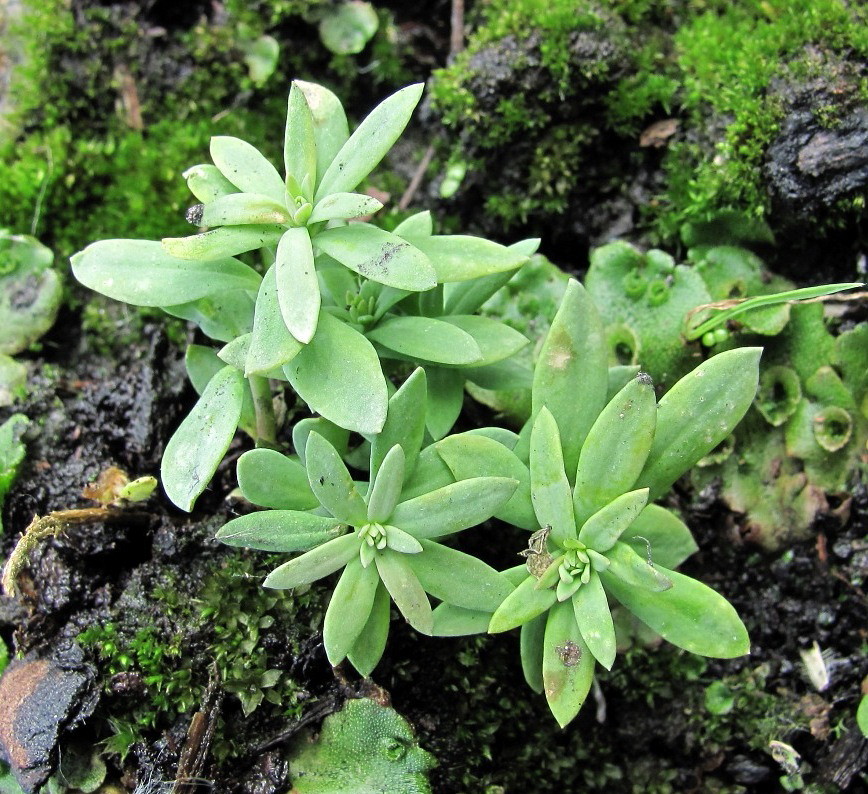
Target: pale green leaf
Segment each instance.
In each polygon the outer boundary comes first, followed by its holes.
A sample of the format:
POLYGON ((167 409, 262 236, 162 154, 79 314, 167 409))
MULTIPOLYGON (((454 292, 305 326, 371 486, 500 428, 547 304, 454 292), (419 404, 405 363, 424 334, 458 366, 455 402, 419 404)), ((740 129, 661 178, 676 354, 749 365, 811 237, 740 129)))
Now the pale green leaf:
POLYGON ((517 627, 527 623, 551 608, 556 601, 556 592, 551 589, 540 590, 536 589, 537 580, 532 576, 528 576, 525 567, 520 566, 526 576, 504 600, 497 609, 492 616, 488 631, 492 633, 500 633, 517 627))
POLYGON ((688 527, 669 510, 658 505, 647 505, 621 538, 641 556, 649 556, 658 564, 667 568, 674 569, 699 549, 688 527))
POLYGON ((341 457, 332 445, 316 432, 310 432, 305 449, 305 458, 310 486, 322 505, 334 516, 354 526, 359 526, 367 523, 367 507, 341 457))
POLYGON ((317 201, 332 193, 352 191, 376 167, 404 130, 422 94, 424 86, 420 83, 402 89, 379 104, 364 120, 335 156, 322 178, 316 192, 317 201))
POLYGON ((228 136, 214 136, 210 142, 210 153, 215 165, 229 182, 235 185, 243 192, 264 194, 282 204, 285 197, 284 181, 271 163, 252 145, 240 139, 228 136))
POLYGON ((278 296, 276 264, 268 269, 260 286, 256 301, 253 327, 246 362, 245 375, 263 375, 290 362, 303 349, 303 345, 290 333, 283 318, 278 296))
POLYGON ((413 360, 458 366, 468 364, 478 363, 482 361, 482 354, 479 346, 471 335, 450 323, 438 319, 415 316, 390 317, 366 333, 368 338, 413 360))
POLYGON ((319 284, 314 264, 313 250, 309 234, 306 228, 298 227, 286 231, 278 245, 275 262, 278 300, 283 318, 289 331, 293 337, 303 344, 309 343, 316 332, 321 302, 319 284))
POLYGON ((513 494, 518 484, 514 479, 497 477, 479 477, 471 479, 462 480, 398 504, 392 514, 390 522, 420 539, 435 538, 454 533, 479 524, 491 517, 513 494))
POLYGON ((384 458, 373 481, 368 499, 367 512, 368 521, 383 523, 389 518, 397 503, 401 493, 404 481, 404 473, 405 457, 402 447, 396 443, 389 451, 384 458))
POLYGON ((379 18, 371 3, 355 0, 351 2, 344 2, 339 5, 329 7, 319 25, 319 33, 322 41, 326 48, 336 55, 350 55, 360 53, 376 32, 379 25, 379 18))
POLYGON ((243 376, 231 367, 224 367, 211 380, 196 404, 175 432, 166 447, 161 464, 161 478, 166 495, 178 507, 189 512, 198 496, 205 490, 234 437, 241 415, 243 400, 243 376))
POLYGON ((560 437, 555 419, 547 408, 543 406, 534 421, 530 444, 530 473, 532 505, 540 526, 550 527, 552 540, 561 545, 566 539, 576 539, 576 529, 570 485, 564 469, 560 437))
POLYGON ((265 510, 234 519, 223 526, 216 534, 216 539, 227 545, 276 552, 307 551, 339 536, 343 530, 342 524, 336 519, 296 510, 265 510))
POLYGON ((588 547, 600 553, 610 550, 625 531, 631 526, 648 503, 648 489, 638 489, 618 496, 595 513, 583 524, 579 532, 578 539, 588 547))
POLYGON ((529 340, 521 334, 503 323, 493 319, 485 317, 468 315, 453 315, 443 317, 443 321, 456 326, 471 336, 477 343, 481 352, 481 361, 474 362, 474 366, 481 367, 503 360, 511 356, 529 344, 529 340))
POLYGON ((236 470, 238 483, 244 497, 253 504, 274 509, 308 510, 319 506, 319 501, 311 490, 305 468, 298 462, 274 450, 262 448, 247 451, 239 458, 236 470))
POLYGON ((326 221, 357 218, 371 215, 382 209, 383 204, 374 197, 361 194, 344 192, 331 194, 322 199, 315 206, 307 223, 311 224, 326 221))
POLYGON ((436 273, 436 280, 441 283, 466 281, 495 273, 515 270, 527 260, 526 256, 485 238, 462 235, 437 235, 428 237, 412 237, 411 242, 430 260, 436 273))
POLYGON ((158 241, 117 239, 95 242, 71 257, 72 272, 80 283, 108 297, 138 306, 159 307, 185 303, 225 291, 258 289, 260 277, 253 269, 237 260, 223 257, 205 262, 193 262, 170 255, 158 241))
POLYGON ((421 447, 424 433, 427 384, 425 371, 421 368, 417 368, 389 400, 386 420, 381 432, 372 439, 370 462, 370 474, 372 483, 377 475, 379 467, 388 451, 396 444, 400 444, 404 452, 405 460, 405 479, 409 481, 414 471, 421 447))
MULTIPOLYGON (((204 392, 212 377, 218 373, 225 365, 217 356, 215 351, 207 347, 196 345, 189 345, 185 355, 185 365, 188 376, 197 393, 201 396, 204 392)), ((246 379, 243 387, 242 410, 238 426, 252 437, 256 438, 256 418, 249 383, 246 379)))
POLYGON ((316 335, 284 369, 287 378, 294 389, 310 408, 341 427, 364 434, 380 433, 386 418, 388 399, 388 389, 376 352, 370 342, 357 331, 326 312, 321 312, 316 335))
POLYGON ((549 707, 561 727, 565 727, 578 713, 584 703, 592 685, 595 662, 583 639, 576 622, 572 603, 567 601, 554 604, 548 616, 544 638, 543 662, 542 666, 544 690, 549 707))
POLYGON ((204 205, 201 216, 196 225, 203 227, 212 227, 228 225, 257 224, 285 224, 289 222, 290 216, 284 204, 262 194, 256 193, 233 193, 214 200, 204 205))
POLYGON ((195 323, 207 337, 218 341, 228 342, 237 337, 250 332, 253 328, 254 308, 254 299, 251 293, 256 287, 252 289, 236 289, 215 293, 191 302, 161 307, 168 314, 195 323))
POLYGON ((223 196, 238 192, 238 187, 226 179, 216 166, 209 164, 200 164, 187 169, 182 175, 186 181, 189 189, 199 201, 207 203, 223 196))
POLYGON ((330 574, 346 565, 351 560, 358 557, 359 541, 355 534, 348 534, 331 540, 280 566, 270 573, 263 582, 263 586, 278 589, 288 589, 311 583, 330 574))
POLYGON ((305 452, 307 441, 311 432, 316 432, 331 444, 342 457, 346 456, 350 432, 321 417, 309 417, 297 421, 292 427, 292 440, 293 446, 302 464, 305 465, 305 452))
POLYGON ((547 618, 547 614, 541 614, 522 625, 520 633, 520 655, 523 673, 526 681, 533 691, 542 694, 544 688, 542 670, 545 630, 547 618))
POLYGON ((349 130, 346 116, 340 101, 334 93, 318 84, 297 80, 293 84, 299 87, 304 94, 312 116, 316 150, 317 185, 336 155, 349 137, 349 130))
POLYGON ((208 231, 184 237, 162 239, 161 243, 165 253, 182 260, 201 261, 221 260, 256 249, 275 246, 284 232, 284 227, 276 225, 245 225, 219 227, 208 231))
POLYGON ((445 602, 438 605, 433 611, 433 636, 462 636, 485 633, 491 618, 491 612, 463 608, 445 602))
POLYGON ((376 555, 376 564, 380 577, 400 612, 413 628, 426 635, 431 635, 433 631, 433 619, 431 605, 418 579, 410 566, 409 560, 413 558, 387 548, 376 555))
POLYGON ((581 585, 572 598, 576 621, 582 636, 590 652, 603 667, 610 671, 616 657, 616 640, 614 624, 605 591, 598 575, 595 571, 587 583, 581 585))
POLYGON ((408 501, 456 482, 448 467, 437 453, 433 445, 422 450, 417 460, 417 464, 412 475, 406 481, 402 495, 403 501, 408 501))
POLYGON ((356 273, 382 284, 404 290, 417 291, 432 289, 437 283, 437 276, 431 263, 423 253, 404 239, 369 224, 359 222, 322 231, 316 236, 316 245, 323 252, 356 273))
POLYGON ((433 220, 430 211, 426 210, 416 213, 404 219, 394 230, 395 234, 404 238, 408 239, 429 236, 433 233, 433 220))
POLYGON ((217 354, 221 361, 233 367, 241 372, 245 372, 247 354, 248 355, 251 334, 243 334, 222 347, 217 354))
POLYGON ((671 580, 654 565, 649 563, 628 545, 622 542, 616 542, 612 548, 606 552, 605 556, 611 564, 604 572, 604 583, 608 587, 608 583, 614 578, 618 579, 634 589, 655 592, 665 591, 673 586, 671 580))
POLYGON ((307 200, 312 200, 312 190, 317 174, 317 156, 313 117, 303 90, 297 83, 293 82, 289 93, 284 142, 284 161, 287 177, 292 177, 300 186, 307 177, 311 190, 311 195, 306 196, 307 200))
POLYGON ((394 526, 387 525, 383 527, 386 534, 388 547, 396 551, 409 555, 416 555, 422 552, 423 548, 420 542, 410 534, 394 526))
POLYGON ((377 589, 369 618, 353 647, 347 654, 348 658, 357 671, 363 676, 369 676, 381 658, 384 651, 388 635, 390 616, 390 600, 388 592, 381 582, 377 589))
POLYGON ((323 640, 328 660, 333 667, 339 664, 353 648, 370 617, 380 580, 375 566, 363 567, 359 559, 355 558, 348 562, 332 594, 325 616, 323 626, 323 640))
POLYGON ((464 376, 462 370, 428 365, 426 369, 428 385, 425 423, 429 434, 435 440, 439 440, 448 434, 457 420, 462 410, 464 398, 464 376))
POLYGON ((466 281, 449 283, 444 285, 444 310, 447 315, 467 315, 479 310, 481 306, 512 278, 515 273, 509 270, 466 281))

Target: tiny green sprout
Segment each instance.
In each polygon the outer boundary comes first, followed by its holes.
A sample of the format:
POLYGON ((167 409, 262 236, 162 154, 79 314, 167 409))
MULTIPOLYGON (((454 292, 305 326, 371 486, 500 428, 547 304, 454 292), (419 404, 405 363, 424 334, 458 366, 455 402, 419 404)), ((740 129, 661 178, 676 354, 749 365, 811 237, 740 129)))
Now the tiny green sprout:
POLYGON ((389 401, 389 413, 382 432, 370 444, 370 484, 355 482, 334 445, 315 430, 304 437, 304 464, 268 449, 252 450, 239 459, 238 476, 242 492, 253 501, 276 509, 249 514, 229 522, 216 535, 223 543, 272 551, 306 552, 275 569, 265 580, 265 587, 296 588, 342 570, 324 618, 324 642, 329 661, 335 666, 347 657, 359 672, 368 676, 382 656, 388 635, 390 598, 413 628, 429 636, 435 632, 429 595, 463 609, 492 612, 513 588, 503 576, 479 560, 441 543, 440 539, 486 521, 511 499, 519 481, 508 477, 478 476, 443 485, 419 464, 425 422, 426 382, 424 370, 418 368, 389 401))
MULTIPOLYGON (((556 719, 563 727, 576 716, 590 690, 596 663, 612 669, 617 644, 609 600, 619 603, 666 640, 693 653, 726 659, 749 651, 747 631, 730 604, 706 585, 672 570, 697 549, 689 530, 674 514, 650 501, 664 495, 676 479, 726 438, 750 406, 757 388, 759 349, 751 348, 729 351, 709 359, 673 386, 658 404, 650 377, 641 372, 608 401, 605 332, 589 295, 572 279, 542 348, 534 374, 533 416, 512 450, 529 465, 529 488, 517 491, 526 511, 514 506, 515 523, 528 528, 526 509, 532 509, 537 528, 522 554, 527 562, 504 573, 516 587, 489 617, 488 631, 500 632, 521 626, 521 660, 528 684, 545 695, 556 719)), ((456 634, 477 631, 484 617, 441 605, 435 612, 438 627, 456 634)), ((451 470, 457 465, 440 442, 451 470)))

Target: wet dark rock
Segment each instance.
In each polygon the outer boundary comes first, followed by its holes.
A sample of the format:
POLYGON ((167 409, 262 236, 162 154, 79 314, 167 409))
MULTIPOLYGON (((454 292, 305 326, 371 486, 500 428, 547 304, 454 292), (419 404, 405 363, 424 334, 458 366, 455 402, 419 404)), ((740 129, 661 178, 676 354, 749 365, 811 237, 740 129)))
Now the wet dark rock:
POLYGON ((767 765, 758 762, 748 756, 740 755, 736 755, 726 767, 726 771, 731 775, 736 782, 745 785, 750 785, 759 783, 768 777, 771 771, 767 765))
POLYGON ((11 662, 0 680, 0 753, 25 791, 32 792, 45 782, 52 771, 54 751, 61 733, 91 713, 95 705, 91 678, 83 668, 65 669, 52 660, 31 654, 24 659, 11 662))

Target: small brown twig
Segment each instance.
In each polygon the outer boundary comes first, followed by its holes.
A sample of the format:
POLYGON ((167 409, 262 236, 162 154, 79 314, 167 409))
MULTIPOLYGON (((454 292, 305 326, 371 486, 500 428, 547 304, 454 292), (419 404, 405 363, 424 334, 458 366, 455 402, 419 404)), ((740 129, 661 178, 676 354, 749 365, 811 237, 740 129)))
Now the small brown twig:
POLYGON ((220 686, 220 678, 216 664, 212 664, 208 684, 199 709, 192 717, 187 733, 185 742, 180 754, 176 776, 171 794, 192 794, 198 786, 212 742, 223 698, 223 692, 220 686))
POLYGON ((450 23, 451 24, 450 37, 450 50, 449 57, 450 61, 460 52, 464 49, 464 0, 452 0, 450 23))
POLYGON ((397 205, 399 210, 403 211, 408 208, 420 186, 426 172, 435 154, 435 148, 432 143, 426 150, 408 186, 401 197, 397 205))

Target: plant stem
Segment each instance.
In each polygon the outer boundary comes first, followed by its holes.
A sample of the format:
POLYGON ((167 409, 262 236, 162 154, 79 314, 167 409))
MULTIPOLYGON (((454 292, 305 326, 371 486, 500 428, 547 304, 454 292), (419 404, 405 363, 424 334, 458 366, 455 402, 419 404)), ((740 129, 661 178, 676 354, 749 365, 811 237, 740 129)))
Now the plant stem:
POLYGON ((268 446, 274 445, 276 441, 276 424, 271 389, 268 378, 261 376, 250 376, 248 379, 253 397, 256 422, 257 446, 263 445, 268 446))

